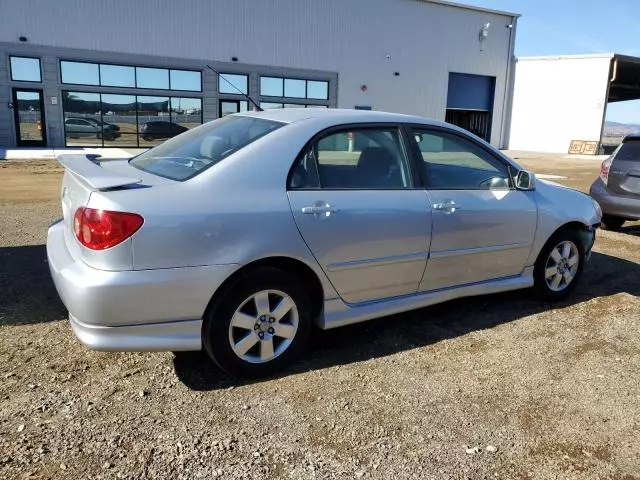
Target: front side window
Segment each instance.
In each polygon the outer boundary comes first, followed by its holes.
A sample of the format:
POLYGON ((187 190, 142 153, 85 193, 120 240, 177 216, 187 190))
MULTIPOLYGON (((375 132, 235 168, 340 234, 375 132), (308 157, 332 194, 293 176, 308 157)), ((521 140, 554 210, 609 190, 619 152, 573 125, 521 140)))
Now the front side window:
POLYGON ((356 128, 332 132, 313 142, 296 162, 290 178, 290 188, 353 189, 402 189, 411 187, 411 180, 407 157, 399 130, 393 127, 382 127, 380 128, 356 128))
POLYGON ((41 73, 40 61, 38 58, 24 57, 11 56, 10 59, 11 78, 13 81, 42 82, 41 73))
POLYGON ((510 188, 510 178, 507 166, 476 144, 458 135, 442 131, 413 129, 413 137, 421 153, 423 162, 422 167, 427 188, 438 190, 475 190, 506 189, 510 188))
POLYGON ((259 118, 238 116, 228 116, 207 124, 166 142, 130 160, 131 165, 144 171, 174 180, 182 181, 193 177, 248 145, 259 138, 268 134, 281 127, 282 123, 259 118))

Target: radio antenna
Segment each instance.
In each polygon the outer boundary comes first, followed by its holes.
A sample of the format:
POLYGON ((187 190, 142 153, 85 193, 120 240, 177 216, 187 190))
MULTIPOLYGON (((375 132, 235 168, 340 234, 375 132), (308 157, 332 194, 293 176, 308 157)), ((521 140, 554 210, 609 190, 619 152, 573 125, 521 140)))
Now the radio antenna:
POLYGON ((205 66, 218 75, 218 77, 222 79, 228 84, 236 90, 240 94, 248 100, 257 110, 258 111, 263 111, 263 109, 247 94, 243 92, 235 85, 223 76, 209 65, 205 66))

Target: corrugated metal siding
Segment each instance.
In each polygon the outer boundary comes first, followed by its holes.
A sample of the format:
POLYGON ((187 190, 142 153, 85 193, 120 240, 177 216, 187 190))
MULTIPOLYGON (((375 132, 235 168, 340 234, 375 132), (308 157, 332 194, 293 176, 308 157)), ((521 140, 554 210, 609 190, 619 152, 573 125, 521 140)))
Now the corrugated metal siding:
POLYGON ((357 105, 372 105, 374 109, 416 114, 444 119, 449 71, 496 76, 493 143, 499 144, 507 73, 510 59, 509 42, 511 17, 414 0, 276 0, 269 1, 229 0, 113 0, 98 2, 82 0, 4 0, 0 19, 0 42, 15 42, 20 35, 27 36, 35 54, 39 45, 66 47, 181 58, 227 61, 234 56, 244 63, 339 72, 338 107, 350 108, 357 105), (482 53, 478 37, 481 26, 490 21, 492 25, 482 53), (361 85, 367 85, 366 93, 361 90, 361 85))
POLYGON ((522 59, 517 62, 510 133, 509 148, 515 150, 567 153, 569 149, 571 140, 600 141, 602 126, 606 105, 611 58, 602 58, 576 58, 522 59))

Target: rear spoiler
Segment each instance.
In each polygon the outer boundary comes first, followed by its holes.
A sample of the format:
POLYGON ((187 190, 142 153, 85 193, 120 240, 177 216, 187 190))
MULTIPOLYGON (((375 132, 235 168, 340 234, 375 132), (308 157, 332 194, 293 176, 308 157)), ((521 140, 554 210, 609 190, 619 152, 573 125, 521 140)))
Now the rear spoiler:
POLYGON ((57 159, 62 166, 94 190, 103 190, 141 183, 141 179, 120 174, 103 168, 89 159, 86 155, 76 155, 65 154, 57 156, 57 159))

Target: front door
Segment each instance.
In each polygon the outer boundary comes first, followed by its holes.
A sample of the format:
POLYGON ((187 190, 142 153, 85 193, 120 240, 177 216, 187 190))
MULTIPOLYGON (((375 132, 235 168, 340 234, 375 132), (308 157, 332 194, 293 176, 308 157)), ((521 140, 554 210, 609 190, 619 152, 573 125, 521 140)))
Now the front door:
POLYGON ((403 295, 415 294, 423 274, 426 262, 431 227, 430 208, 423 190, 415 189, 404 141, 398 126, 380 126, 374 127, 357 126, 339 127, 317 137, 302 154, 291 172, 288 195, 296 224, 306 243, 340 296, 346 303, 357 303, 403 295))
POLYGON ((421 291, 434 290, 519 275, 526 265, 534 238, 537 224, 537 207, 531 192, 520 191, 513 188, 508 164, 469 137, 448 129, 426 129, 414 128, 413 133, 421 157, 424 180, 432 206, 433 226, 429 260, 420 287, 421 291))
POLYGON ((16 136, 16 141, 18 146, 32 146, 41 147, 46 146, 46 127, 44 111, 43 91, 36 89, 23 89, 13 88, 13 105, 16 136))

